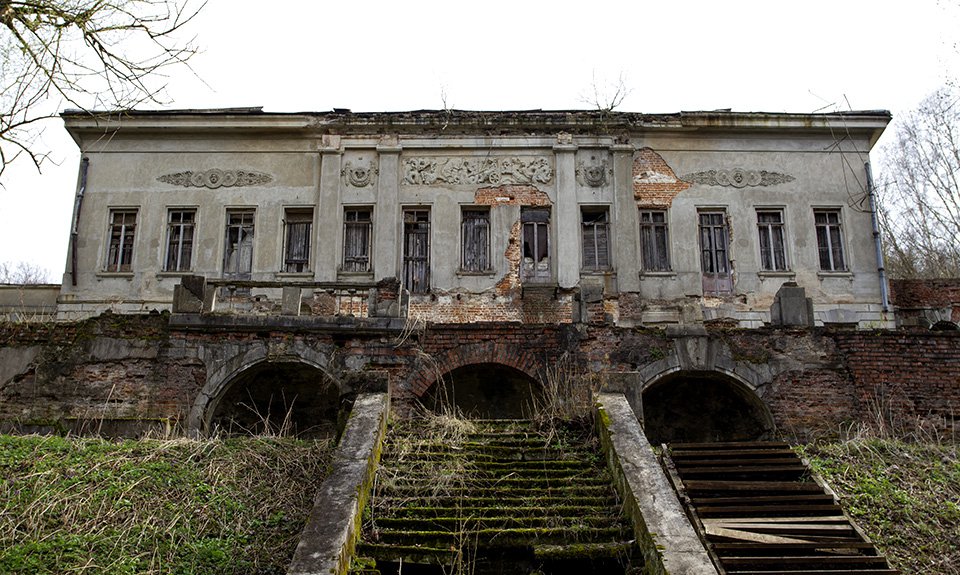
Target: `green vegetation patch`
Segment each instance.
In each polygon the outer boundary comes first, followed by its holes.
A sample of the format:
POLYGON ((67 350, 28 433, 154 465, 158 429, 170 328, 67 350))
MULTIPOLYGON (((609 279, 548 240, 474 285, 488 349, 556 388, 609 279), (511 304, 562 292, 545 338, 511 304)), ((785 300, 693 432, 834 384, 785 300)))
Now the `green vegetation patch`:
POLYGON ((810 461, 812 468, 840 495, 844 508, 887 556, 889 562, 905 574, 960 574, 960 463, 957 444, 915 444, 892 440, 862 439, 846 442, 809 445, 802 448, 802 454, 810 461))
POLYGON ((305 441, 287 438, 241 438, 221 440, 147 440, 116 442, 101 439, 0 435, 0 574, 26 573, 37 574, 71 573, 92 574, 268 574, 285 572, 309 513, 316 490, 328 472, 333 446, 327 441, 305 441))

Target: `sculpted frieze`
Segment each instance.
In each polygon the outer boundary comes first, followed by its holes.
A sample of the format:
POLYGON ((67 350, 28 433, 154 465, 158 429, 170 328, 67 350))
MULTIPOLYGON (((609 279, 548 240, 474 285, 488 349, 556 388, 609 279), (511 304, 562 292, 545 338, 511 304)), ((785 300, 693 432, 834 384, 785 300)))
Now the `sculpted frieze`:
POLYGON ((404 183, 412 185, 429 185, 437 183, 458 184, 547 184, 553 179, 553 168, 550 161, 544 158, 513 157, 495 158, 434 158, 422 157, 405 159, 403 165, 404 183))
POLYGON ((211 189, 216 189, 222 187, 238 187, 262 185, 271 182, 274 178, 269 174, 251 171, 213 168, 208 170, 198 171, 186 171, 158 176, 157 180, 164 183, 185 187, 203 187, 211 189))
POLYGON ((712 186, 724 186, 738 188, 775 185, 794 181, 794 177, 783 173, 760 170, 750 170, 739 168, 720 169, 697 172, 685 175, 680 178, 684 181, 712 186))

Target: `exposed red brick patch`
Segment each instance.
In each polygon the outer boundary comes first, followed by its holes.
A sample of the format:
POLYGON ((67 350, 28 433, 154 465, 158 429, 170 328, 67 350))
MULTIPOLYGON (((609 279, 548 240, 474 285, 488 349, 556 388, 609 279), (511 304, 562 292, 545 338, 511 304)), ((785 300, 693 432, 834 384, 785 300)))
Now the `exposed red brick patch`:
POLYGON ((534 186, 528 185, 501 185, 501 186, 481 188, 475 192, 475 203, 479 205, 498 206, 504 205, 521 206, 549 206, 553 204, 546 193, 534 186))
POLYGON ((666 208, 670 206, 674 197, 679 193, 689 188, 691 184, 679 179, 664 159, 650 147, 639 149, 634 158, 632 175, 634 194, 638 207, 647 207, 666 208))

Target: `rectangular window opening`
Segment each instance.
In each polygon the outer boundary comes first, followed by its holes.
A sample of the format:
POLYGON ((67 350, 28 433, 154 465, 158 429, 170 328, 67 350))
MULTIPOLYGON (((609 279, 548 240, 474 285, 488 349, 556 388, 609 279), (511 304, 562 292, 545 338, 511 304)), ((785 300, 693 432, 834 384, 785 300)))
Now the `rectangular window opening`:
POLYGON ((823 209, 814 211, 820 269, 824 271, 847 271, 847 266, 845 260, 843 247, 841 215, 839 209, 823 209))
POLYGON ((137 209, 127 209, 125 210, 111 210, 110 215, 108 252, 106 261, 105 272, 132 272, 132 263, 137 213, 137 209))
POLYGON ((609 220, 607 208, 583 208, 581 212, 582 230, 582 268, 587 271, 601 271, 610 269, 609 220))
POLYGON ((225 277, 243 280, 251 279, 252 269, 255 212, 255 209, 229 209, 227 213, 226 223, 224 261, 223 268, 225 277))
POLYGON ((196 209, 181 209, 168 209, 166 252, 164 271, 172 272, 189 271, 192 267, 192 256, 196 218, 196 209))
POLYGON ((491 270, 490 251, 490 209, 470 208, 464 208, 462 212, 461 225, 462 248, 461 253, 461 270, 468 272, 483 272, 491 270))
POLYGON ((521 279, 547 281, 551 279, 550 249, 549 240, 550 212, 549 208, 521 208, 522 236, 522 246, 521 279))
POLYGON ((669 238, 667 216, 666 210, 641 210, 640 215, 642 266, 645 271, 670 271, 671 267, 669 255, 669 238))
POLYGON ((789 268, 786 255, 783 212, 779 210, 757 210, 757 217, 760 253, 760 269, 764 271, 787 271, 789 268))
POLYGON ((283 271, 290 273, 300 273, 310 271, 310 255, 313 213, 313 208, 290 208, 285 210, 284 224, 285 232, 284 260, 283 271))
POLYGON ((347 272, 367 272, 371 271, 370 262, 370 254, 372 223, 372 208, 344 208, 343 260, 341 270, 347 272))
POLYGON ((417 208, 419 209, 404 209, 403 214, 403 270, 404 284, 411 293, 423 294, 429 292, 430 254, 430 209, 417 208))

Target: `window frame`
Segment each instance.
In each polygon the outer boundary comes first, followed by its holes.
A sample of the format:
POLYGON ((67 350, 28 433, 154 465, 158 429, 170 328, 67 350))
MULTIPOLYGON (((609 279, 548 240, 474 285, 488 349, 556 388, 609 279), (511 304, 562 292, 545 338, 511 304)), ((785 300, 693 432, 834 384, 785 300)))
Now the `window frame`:
POLYGON ((755 208, 755 212, 758 234, 758 272, 771 274, 786 273, 791 272, 791 261, 788 243, 788 236, 786 230, 786 217, 784 208, 780 207, 759 206, 755 208), (761 214, 774 214, 780 219, 777 221, 762 221, 761 214), (778 241, 782 260, 778 263, 777 258, 776 245, 778 241), (765 240, 768 245, 765 250, 765 240))
POLYGON ((232 278, 240 280, 246 280, 251 278, 254 269, 257 208, 248 206, 240 206, 236 207, 226 207, 224 212, 225 216, 223 230, 224 230, 223 239, 224 239, 222 265, 222 277, 227 278, 232 278), (236 269, 232 269, 228 266, 231 252, 231 229, 241 231, 237 238, 237 253, 242 254, 243 247, 242 242, 249 240, 249 272, 242 269, 242 259, 237 259, 236 269), (250 215, 249 226, 242 220, 238 223, 232 223, 232 216, 246 216, 250 215))
POLYGON ((668 209, 652 208, 641 208, 638 215, 640 231, 640 261, 641 271, 645 273, 672 273, 672 263, 669 224, 669 213, 668 209), (663 221, 654 221, 653 215, 662 215, 663 221), (651 253, 647 251, 648 242, 653 244, 651 253), (650 214, 650 221, 645 221, 644 216, 650 214), (661 228, 663 232, 662 236, 658 236, 657 232, 661 228), (654 261, 648 260, 648 255, 652 257, 654 261), (653 239, 647 239, 649 235, 653 239))
POLYGON ((521 282, 539 283, 547 283, 553 281, 555 265, 553 261, 551 232, 552 212, 550 206, 521 206, 520 271, 521 282), (533 239, 533 250, 529 253, 544 254, 541 259, 532 258, 529 266, 527 262, 527 255, 528 237, 533 239), (540 262, 546 261, 546 269, 540 269, 540 262), (543 233, 543 245, 541 250, 541 229, 543 233), (528 229, 533 231, 528 234, 528 229))
POLYGON ((814 227, 817 247, 818 265, 820 273, 849 273, 850 269, 849 257, 847 253, 844 232, 842 207, 813 207, 814 227), (818 216, 825 215, 828 220, 830 215, 836 216, 836 222, 818 222, 818 216), (824 267, 824 254, 828 256, 828 267, 824 267), (841 261, 838 267, 835 259, 838 254, 841 261), (821 241, 826 239, 826 245, 821 241), (833 244, 835 239, 837 245, 833 244), (825 233, 821 234, 822 229, 825 233))
POLYGON ((281 264, 281 274, 311 274, 311 269, 313 243, 312 239, 315 211, 313 207, 299 206, 284 207, 283 218, 283 242, 281 264), (291 248, 295 245, 291 237, 296 229, 301 226, 307 228, 296 235, 297 245, 303 244, 295 254, 291 254, 291 248))
POLYGON ((588 273, 598 273, 607 272, 613 269, 613 252, 611 238, 611 226, 609 205, 585 205, 580 207, 581 223, 581 271, 588 273), (591 235, 590 248, 593 253, 592 258, 593 265, 588 265, 588 229, 591 235), (587 221, 587 215, 602 217, 602 221, 587 221), (604 250, 601 259, 601 243, 605 243, 604 250))
POLYGON ((460 265, 459 272, 466 274, 487 274, 492 271, 491 244, 491 233, 492 227, 490 206, 478 206, 470 205, 461 207, 460 244, 460 265), (467 257, 471 247, 480 252, 467 257), (468 214, 474 215, 468 219, 468 214), (477 222, 482 223, 478 227, 477 222))
POLYGON ((342 207, 342 239, 339 272, 350 274, 370 274, 373 270, 372 266, 373 260, 372 256, 374 223, 374 207, 369 205, 348 205, 342 207), (350 250, 358 234, 363 240, 361 253, 348 253, 355 250, 350 250), (350 219, 349 214, 357 214, 366 213, 366 219, 350 219), (365 230, 365 233, 359 233, 354 230, 365 230))
POLYGON ((194 267, 194 246, 196 242, 196 235, 198 219, 198 208, 191 206, 174 206, 167 209, 166 235, 164 244, 165 250, 163 257, 163 273, 177 274, 192 271, 194 267), (186 214, 192 214, 192 221, 184 222, 182 216, 186 214), (181 214, 181 220, 174 223, 173 218, 174 214, 181 214), (171 265, 171 257, 175 257, 175 263, 171 265), (173 230, 177 230, 176 235, 173 230), (189 233, 184 232, 189 229, 189 233))
POLYGON ((139 207, 113 207, 108 210, 106 250, 102 272, 112 274, 133 274, 133 262, 135 250, 139 213, 139 207), (132 216, 132 223, 125 220, 117 221, 118 216, 132 216))

